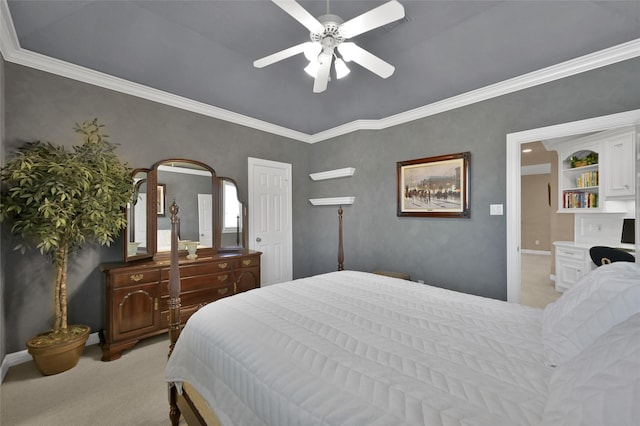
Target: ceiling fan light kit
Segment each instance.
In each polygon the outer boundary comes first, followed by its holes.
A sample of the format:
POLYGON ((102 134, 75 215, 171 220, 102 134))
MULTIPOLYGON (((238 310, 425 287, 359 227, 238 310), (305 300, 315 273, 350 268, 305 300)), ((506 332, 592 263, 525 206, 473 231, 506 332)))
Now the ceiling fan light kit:
POLYGON ((325 91, 330 77, 331 64, 334 64, 336 78, 341 79, 351 72, 345 62, 354 62, 383 78, 387 78, 392 75, 395 69, 393 66, 352 42, 345 42, 345 40, 403 18, 405 14, 403 6, 396 0, 391 0, 346 22, 336 15, 328 14, 315 18, 294 0, 271 0, 277 5, 304 26, 310 31, 310 41, 299 44, 254 61, 254 66, 260 68, 301 53, 311 62, 303 70, 315 79, 313 89, 314 93, 319 93, 325 91))

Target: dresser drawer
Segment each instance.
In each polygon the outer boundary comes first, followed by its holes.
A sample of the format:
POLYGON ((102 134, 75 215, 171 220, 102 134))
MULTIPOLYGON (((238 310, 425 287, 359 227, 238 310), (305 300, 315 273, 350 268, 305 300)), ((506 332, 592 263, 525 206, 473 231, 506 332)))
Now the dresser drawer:
MULTIPOLYGON (((224 272, 222 273, 184 277, 181 278, 181 295, 189 292, 205 290, 214 287, 230 285, 233 286, 234 280, 234 276, 233 272, 224 272)), ((169 281, 163 281, 161 294, 164 296, 169 296, 169 281)))
MULTIPOLYGON (((180 267, 180 272, 181 278, 191 277, 194 276, 211 274, 228 271, 238 268, 239 263, 239 259, 228 259, 230 260, 217 261, 200 264, 188 265, 184 265, 180 267)), ((168 268, 162 270, 162 280, 168 280, 170 272, 168 268)))
MULTIPOLYGON (((200 305, 196 305, 185 307, 181 307, 180 312, 180 321, 183 326, 191 315, 192 315, 203 306, 207 303, 204 303, 200 305)), ((160 323, 160 328, 168 329, 169 322, 170 320, 169 316, 169 312, 170 311, 166 310, 161 312, 160 323)))
POLYGON ((587 250, 582 248, 575 248, 571 247, 557 246, 556 249, 556 255, 563 258, 576 260, 581 261, 585 260, 587 255, 587 250))
MULTIPOLYGON (((205 290, 187 293, 179 295, 182 308, 185 309, 191 306, 202 306, 208 303, 234 294, 234 283, 216 287, 211 287, 205 290)), ((161 299, 161 310, 164 311, 169 309, 169 304, 170 298, 164 295, 161 299)))
POLYGON ((160 271, 157 269, 133 271, 122 273, 117 273, 112 275, 112 286, 115 288, 150 283, 157 283, 160 278, 160 271))
POLYGON ((258 256, 250 256, 252 257, 247 257, 240 260, 240 267, 243 268, 252 267, 256 267, 260 265, 260 257, 258 256))

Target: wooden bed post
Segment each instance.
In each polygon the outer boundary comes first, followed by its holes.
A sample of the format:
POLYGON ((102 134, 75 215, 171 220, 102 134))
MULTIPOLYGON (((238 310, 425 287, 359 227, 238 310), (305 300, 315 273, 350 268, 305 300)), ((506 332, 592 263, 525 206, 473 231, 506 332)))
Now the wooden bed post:
POLYGON ((343 212, 342 206, 340 206, 338 210, 339 226, 338 252, 338 271, 344 270, 344 261, 343 240, 343 220, 342 216, 343 212))
MULTIPOLYGON (((179 256, 178 251, 178 231, 179 221, 178 214, 179 208, 174 199, 169 209, 171 216, 171 251, 170 264, 169 287, 169 332, 170 342, 169 355, 170 357, 178 338, 181 330, 180 309, 180 276, 178 260, 179 256)), ((173 384, 169 384, 169 397, 170 411, 169 415, 172 425, 177 426, 180 418, 180 411, 177 404, 177 387, 173 384)))

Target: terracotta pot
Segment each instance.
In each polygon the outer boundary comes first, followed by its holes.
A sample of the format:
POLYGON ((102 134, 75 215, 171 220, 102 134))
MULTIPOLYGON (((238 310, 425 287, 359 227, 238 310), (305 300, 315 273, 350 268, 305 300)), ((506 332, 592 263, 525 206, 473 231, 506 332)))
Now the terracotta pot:
POLYGON ((44 375, 53 375, 63 372, 72 368, 78 363, 79 359, 82 354, 90 332, 90 327, 82 325, 73 325, 64 330, 56 331, 52 330, 38 335, 34 337, 27 342, 28 351, 32 356, 38 370, 44 375))

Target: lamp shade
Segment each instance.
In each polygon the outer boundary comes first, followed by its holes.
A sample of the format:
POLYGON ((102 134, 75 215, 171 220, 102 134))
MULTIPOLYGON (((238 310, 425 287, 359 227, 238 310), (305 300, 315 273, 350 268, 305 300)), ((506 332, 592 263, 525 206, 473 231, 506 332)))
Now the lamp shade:
POLYGON ((337 79, 340 79, 344 77, 350 73, 350 71, 343 60, 339 58, 337 58, 334 62, 334 63, 336 74, 337 79))
POLYGON ((322 46, 320 42, 306 42, 303 50, 304 54, 307 59, 307 60, 312 61, 316 60, 322 49, 322 46))
POLYGON ((304 71, 311 76, 311 77, 316 78, 318 70, 320 66, 320 64, 318 60, 312 60, 304 69, 304 71))

